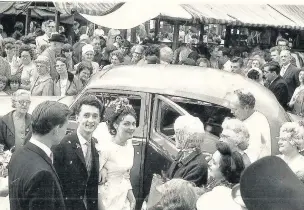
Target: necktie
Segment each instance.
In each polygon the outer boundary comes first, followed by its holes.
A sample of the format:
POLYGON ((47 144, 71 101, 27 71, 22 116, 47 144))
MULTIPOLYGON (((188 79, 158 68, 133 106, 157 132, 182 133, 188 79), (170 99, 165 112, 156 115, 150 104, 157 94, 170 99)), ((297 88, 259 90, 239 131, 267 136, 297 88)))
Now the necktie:
POLYGON ((85 158, 86 164, 86 165, 88 172, 90 171, 91 167, 91 140, 86 142, 87 150, 85 158))
POLYGON ((53 152, 52 154, 51 152, 50 157, 52 163, 53 165, 53 152))
POLYGON ((245 167, 249 166, 251 163, 250 159, 246 153, 245 153, 242 155, 243 159, 243 160, 245 167))

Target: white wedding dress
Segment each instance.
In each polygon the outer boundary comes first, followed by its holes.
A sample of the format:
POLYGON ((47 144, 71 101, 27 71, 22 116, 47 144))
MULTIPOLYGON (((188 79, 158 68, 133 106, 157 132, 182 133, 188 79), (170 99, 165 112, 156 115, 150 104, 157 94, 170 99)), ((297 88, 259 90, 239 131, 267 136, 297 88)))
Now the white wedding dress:
POLYGON ((98 194, 99 210, 130 210, 130 204, 127 195, 128 191, 132 189, 130 178, 130 171, 133 165, 134 153, 134 149, 132 144, 132 140, 130 139, 125 146, 121 146, 110 141, 103 141, 102 144, 97 144, 96 147, 99 153, 100 167, 100 173, 104 168, 107 171, 106 176, 106 183, 98 185, 98 194))

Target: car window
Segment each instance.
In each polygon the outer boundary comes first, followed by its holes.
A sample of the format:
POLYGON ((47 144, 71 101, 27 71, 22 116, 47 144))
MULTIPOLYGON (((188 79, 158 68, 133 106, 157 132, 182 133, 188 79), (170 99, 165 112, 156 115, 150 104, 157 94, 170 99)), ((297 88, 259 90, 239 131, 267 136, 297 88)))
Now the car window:
POLYGON ((221 128, 222 123, 226 117, 233 117, 233 116, 230 109, 229 108, 203 101, 193 99, 189 99, 180 97, 174 97, 166 96, 169 98, 174 102, 183 108, 192 115, 199 118, 204 124, 205 128, 205 130, 214 135, 219 136, 222 131, 222 126, 221 128))
MULTIPOLYGON (((119 97, 124 97, 128 98, 129 102, 133 107, 136 113, 137 117, 137 128, 139 125, 140 119, 141 101, 141 96, 129 94, 115 93, 111 93, 105 92, 107 93, 97 92, 91 92, 89 93, 94 95, 101 100, 101 101, 105 106, 106 107, 108 106, 110 102, 118 98, 119 97)), ((75 120, 76 118, 74 111, 70 118, 70 120, 75 120)))
POLYGON ((174 124, 175 120, 182 115, 179 113, 170 106, 164 102, 162 100, 159 104, 158 111, 158 118, 159 120, 157 125, 157 131, 164 135, 168 137, 172 140, 174 141, 174 124))

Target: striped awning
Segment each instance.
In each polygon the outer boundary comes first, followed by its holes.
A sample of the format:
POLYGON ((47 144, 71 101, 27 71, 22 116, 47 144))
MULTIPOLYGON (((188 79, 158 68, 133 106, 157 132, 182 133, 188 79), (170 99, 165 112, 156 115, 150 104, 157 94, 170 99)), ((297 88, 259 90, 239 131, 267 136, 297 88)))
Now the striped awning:
POLYGON ((115 11, 123 5, 125 3, 109 3, 89 2, 88 3, 82 2, 63 2, 55 1, 57 2, 53 2, 57 10, 61 13, 71 15, 72 11, 76 11, 79 13, 90 15, 98 16, 102 16, 111 13, 115 11))
POLYGON ((283 15, 287 17, 296 23, 296 29, 300 29, 299 30, 303 29, 304 25, 304 12, 303 14, 304 9, 304 5, 270 5, 270 7, 271 7, 283 15))
POLYGON ((186 5, 182 5, 194 18, 200 20, 200 22, 205 23, 224 24, 238 26, 263 27, 290 28, 288 29, 300 29, 296 22, 290 19, 284 15, 274 9, 270 5, 243 4, 239 5, 227 4, 188 4, 186 5))

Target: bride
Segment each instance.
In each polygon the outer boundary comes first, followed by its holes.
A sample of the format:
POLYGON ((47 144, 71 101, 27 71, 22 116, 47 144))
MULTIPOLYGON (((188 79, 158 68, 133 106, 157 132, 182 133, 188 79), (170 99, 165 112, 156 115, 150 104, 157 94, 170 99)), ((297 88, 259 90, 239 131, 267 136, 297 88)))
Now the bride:
POLYGON ((129 104, 127 99, 123 98, 119 98, 109 104, 105 111, 105 118, 111 135, 111 141, 99 143, 96 147, 99 152, 100 168, 100 180, 98 190, 98 206, 99 210, 134 210, 136 202, 132 189, 130 178, 130 171, 133 165, 134 154, 134 150, 131 139, 136 128, 136 114, 132 106, 129 104))

